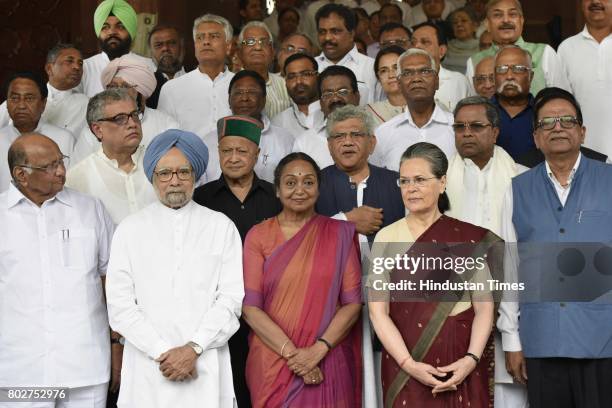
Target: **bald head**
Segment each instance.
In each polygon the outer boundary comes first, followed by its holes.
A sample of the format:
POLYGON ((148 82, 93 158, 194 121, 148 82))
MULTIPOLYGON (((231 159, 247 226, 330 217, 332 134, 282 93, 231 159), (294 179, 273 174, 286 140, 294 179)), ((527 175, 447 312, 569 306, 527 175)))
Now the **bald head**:
POLYGON ((474 87, 478 95, 482 96, 488 99, 492 97, 495 93, 495 81, 494 70, 495 60, 493 56, 483 58, 477 65, 476 64, 473 80, 474 87))
POLYGON ((54 151, 60 152, 58 145, 51 139, 39 133, 32 132, 24 134, 19 137, 13 142, 8 151, 8 161, 9 169, 12 175, 15 167, 21 165, 29 164, 28 160, 29 154, 27 153, 37 152, 41 152, 46 150, 56 152, 54 151))

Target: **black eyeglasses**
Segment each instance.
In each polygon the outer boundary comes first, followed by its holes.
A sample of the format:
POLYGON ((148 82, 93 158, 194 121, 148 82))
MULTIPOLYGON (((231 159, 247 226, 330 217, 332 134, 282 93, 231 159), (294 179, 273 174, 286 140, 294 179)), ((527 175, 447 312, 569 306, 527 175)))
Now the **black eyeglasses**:
POLYGON ((545 117, 539 120, 536 125, 536 129, 551 130, 555 127, 557 122, 561 125, 561 127, 566 129, 570 129, 580 124, 579 120, 574 116, 568 115, 557 117, 545 117))
POLYGON ((112 117, 98 119, 96 122, 101 122, 105 121, 114 123, 116 125, 121 126, 125 126, 128 122, 131 117, 135 123, 139 123, 143 120, 144 114, 138 110, 135 110, 129 113, 121 113, 116 115, 112 117))

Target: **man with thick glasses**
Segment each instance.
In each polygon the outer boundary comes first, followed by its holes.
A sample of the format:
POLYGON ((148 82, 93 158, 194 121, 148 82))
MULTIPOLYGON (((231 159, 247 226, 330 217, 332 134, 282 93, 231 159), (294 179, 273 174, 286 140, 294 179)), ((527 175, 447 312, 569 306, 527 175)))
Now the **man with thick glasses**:
POLYGON ((402 92, 407 103, 407 111, 394 117, 380 126, 376 129, 377 145, 371 160, 376 165, 398 171, 402 153, 410 146, 418 142, 425 141, 436 145, 445 153, 448 158, 453 156, 456 152, 452 127, 453 115, 435 102, 434 96, 438 86, 438 77, 435 60, 428 52, 414 47, 404 52, 398 59, 398 78, 402 92))
POLYGON ((506 242, 518 242, 518 250, 511 263, 518 266, 518 279, 513 267, 506 270, 506 281, 538 283, 542 286, 527 288, 528 293, 538 293, 537 297, 507 299, 500 304, 500 316, 497 325, 502 333, 502 342, 506 357, 506 366, 516 382, 527 385, 529 403, 532 408, 555 407, 594 407, 609 406, 612 402, 610 391, 612 372, 612 308, 609 295, 612 287, 609 277, 612 266, 605 254, 612 239, 612 166, 585 157, 580 151, 586 132, 580 107, 572 94, 559 88, 548 88, 537 94, 534 109, 534 134, 536 145, 544 154, 545 162, 514 178, 502 204, 502 236, 506 242), (564 257, 568 250, 573 256, 564 257), (558 242, 561 247, 551 247, 558 242), (544 242, 544 248, 537 245, 544 242))
MULTIPOLYGON (((451 203, 451 209, 444 214, 484 228, 501 235, 501 209, 505 193, 510 185, 512 178, 529 169, 514 162, 505 150, 495 144, 499 131, 500 120, 497 108, 486 98, 477 96, 466 98, 460 101, 455 109, 453 126, 457 153, 449 162, 447 177, 446 192, 451 203)), ((522 385, 514 384, 512 378, 505 369, 505 361, 501 343, 501 333, 495 332, 495 407, 506 408, 524 407, 526 403, 526 390, 522 385)))
POLYGON ((87 121, 91 130, 99 141, 97 150, 86 157, 70 169, 67 176, 67 186, 99 198, 104 204, 116 225, 129 215, 156 201, 156 196, 143 171, 143 159, 145 147, 142 143, 142 129, 141 122, 143 117, 135 102, 126 89, 109 89, 94 96, 88 104, 87 121))
POLYGON ((311 129, 317 125, 318 121, 322 120, 322 115, 320 111, 319 92, 317 88, 318 70, 318 64, 314 58, 305 54, 300 53, 291 55, 286 61, 285 66, 283 71, 288 93, 291 99, 291 106, 277 115, 272 121, 273 124, 287 130, 295 137, 311 129))
POLYGON ((103 285, 106 272, 111 240, 114 228, 113 223, 100 200, 64 187, 67 158, 54 141, 39 133, 29 133, 21 136, 12 144, 6 157, 12 178, 9 189, 0 195, 0 300, 0 399, 2 407, 53 407, 57 406, 104 407, 111 373, 111 348, 103 285), (9 392, 17 388, 50 387, 47 402, 19 401, 9 392))
POLYGON ((286 38, 282 41, 276 55, 277 62, 280 72, 283 76, 285 75, 284 68, 286 61, 290 56, 298 53, 313 56, 314 54, 314 46, 312 41, 306 34, 300 33, 294 33, 286 38))
POLYGON ((259 21, 254 21, 245 25, 241 31, 238 38, 238 54, 244 69, 257 72, 265 81, 267 98, 266 97, 265 113, 271 119, 290 106, 290 99, 286 88, 285 81, 280 74, 269 72, 274 56, 273 42, 271 33, 265 24, 259 21))
POLYGON ((125 219, 115 233, 108 267, 107 296, 109 319, 112 328, 125 337, 124 356, 119 404, 132 407, 168 407, 195 408, 203 405, 222 408, 233 408, 235 403, 228 341, 238 328, 244 292, 242 270, 242 247, 239 233, 229 217, 192 202, 195 184, 205 171, 208 160, 208 149, 198 135, 181 130, 171 129, 157 136, 146 149, 143 168, 159 200, 125 219))

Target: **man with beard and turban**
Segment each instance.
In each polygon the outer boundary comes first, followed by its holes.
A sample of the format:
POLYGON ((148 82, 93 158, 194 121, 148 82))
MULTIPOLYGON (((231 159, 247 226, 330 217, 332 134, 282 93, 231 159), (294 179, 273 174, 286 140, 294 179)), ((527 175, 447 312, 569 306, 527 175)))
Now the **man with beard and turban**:
POLYGON ((104 87, 100 80, 100 75, 109 62, 124 55, 129 54, 148 67, 154 73, 156 69, 152 60, 130 52, 131 46, 137 33, 137 15, 134 9, 124 0, 104 0, 98 6, 94 14, 94 29, 102 52, 84 60, 82 85, 83 93, 90 97, 102 91, 104 87))
POLYGON ((150 31, 148 39, 148 43, 154 63, 158 66, 155 72, 155 77, 157 81, 157 85, 153 93, 147 100, 146 105, 151 108, 157 108, 158 101, 161 88, 166 82, 174 78, 180 77, 186 73, 183 66, 184 52, 184 39, 182 35, 176 27, 165 24, 158 24, 150 31))
POLYGON ((106 284, 109 319, 112 328, 125 337, 119 406, 156 408, 161 407, 195 408, 203 405, 222 408, 233 408, 235 403, 228 340, 238 329, 244 291, 242 265, 242 247, 239 233, 234 224, 227 216, 192 202, 195 182, 205 171, 208 161, 208 149, 197 135, 186 131, 171 129, 157 136, 147 148, 144 159, 144 169, 157 194, 159 201, 124 219, 115 232, 112 243, 106 284))
MULTIPOLYGON (((179 123, 173 118, 162 111, 146 107, 146 101, 155 89, 156 81, 153 72, 131 53, 111 61, 101 74, 101 82, 105 88, 125 88, 136 102, 138 110, 143 113, 142 126, 142 145, 147 146, 153 137, 170 128, 180 128, 179 123)), ((98 150, 99 146, 98 139, 90 128, 85 128, 81 134, 75 146, 73 157, 73 164, 83 159, 90 154, 98 150)))

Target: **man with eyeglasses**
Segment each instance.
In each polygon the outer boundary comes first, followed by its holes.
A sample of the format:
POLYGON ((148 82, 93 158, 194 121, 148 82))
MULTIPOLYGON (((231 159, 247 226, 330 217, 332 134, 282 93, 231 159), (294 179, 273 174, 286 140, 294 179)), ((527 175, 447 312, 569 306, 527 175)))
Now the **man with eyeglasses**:
POLYGON ((472 78, 474 89, 479 96, 489 99, 494 96, 496 91, 495 82, 495 76, 494 71, 495 61, 495 57, 484 57, 476 66, 474 74, 472 78))
POLYGON ((280 74, 269 72, 274 56, 272 36, 268 28, 264 23, 258 21, 254 21, 245 25, 238 38, 238 54, 244 69, 257 72, 265 81, 267 95, 265 109, 266 115, 271 119, 290 106, 290 100, 283 77, 280 74))
MULTIPOLYGON (((6 96, 8 114, 12 122, 0 129, 0 157, 6 157, 10 145, 23 134, 33 132, 45 134, 58 145, 62 153, 68 156, 72 154, 75 141, 74 136, 69 131, 44 122, 41 118, 45 109, 48 90, 39 76, 31 72, 19 72, 8 78, 5 89, 7 90, 6 96)), ((0 166, 0 191, 4 191, 10 186, 11 175, 7 166, 0 166)))
POLYGON ((405 50, 405 49, 410 48, 411 42, 411 34, 410 30, 403 25, 398 23, 387 23, 381 27, 380 31, 379 42, 381 50, 387 48, 391 46, 397 46, 405 50))
POLYGON ((355 14, 347 7, 340 4, 332 3, 320 8, 316 15, 318 38, 323 53, 316 57, 320 72, 333 65, 343 66, 353 71, 357 79, 361 99, 359 104, 363 105, 374 101, 377 79, 373 68, 374 64, 374 59, 359 53, 354 43, 356 20, 355 14))
POLYGON ((320 110, 319 94, 317 86, 318 70, 318 65, 315 59, 308 55, 299 53, 291 55, 287 60, 285 65, 284 74, 288 93, 291 99, 291 106, 277 115, 272 120, 272 124, 286 130, 292 134, 294 138, 303 133, 313 128, 323 119, 320 110))
MULTIPOLYGON (((229 87, 229 102, 232 114, 248 116, 263 124, 259 145, 259 155, 255 167, 255 171, 260 178, 272 183, 274 179, 274 171, 277 165, 284 156, 291 152, 294 138, 287 130, 271 124, 269 117, 263 111, 268 96, 265 81, 257 72, 248 70, 241 70, 233 77, 229 87)), ((222 170, 220 163, 219 149, 217 149, 219 138, 218 129, 204 135, 203 140, 209 148, 209 164, 205 173, 205 183, 216 180, 221 176, 222 170)))
POLYGON ((64 187, 67 158, 53 140, 39 133, 29 133, 21 136, 12 144, 4 160, 8 160, 12 181, 7 191, 0 194, 0 234, 3 238, 0 247, 0 328, 0 399, 2 407, 27 407, 56 406, 56 399, 50 398, 47 402, 18 400, 9 391, 17 388, 52 387, 48 389, 53 397, 58 396, 57 406, 105 407, 111 369, 110 336, 103 288, 114 225, 100 200, 64 187))
POLYGON ((507 297, 500 303, 498 327, 502 333, 502 342, 506 357, 506 366, 516 383, 526 384, 530 407, 603 407, 612 404, 610 389, 612 374, 612 308, 609 295, 612 288, 609 277, 611 267, 606 245, 612 242, 612 166, 585 157, 580 151, 586 133, 579 104, 569 92, 559 88, 548 88, 537 94, 534 109, 534 135, 537 146, 545 155, 545 162, 514 178, 505 196, 502 208, 502 236, 506 242, 517 242, 518 248, 510 259, 512 268, 506 270, 506 281, 531 283, 531 291, 518 298, 507 297), (543 247, 537 247, 542 242, 548 243, 543 247), (536 290, 538 297, 530 296, 536 290))
POLYGON ((125 337, 124 356, 121 376, 120 405, 132 407, 171 407, 192 408, 204 406, 232 408, 235 404, 228 340, 238 330, 244 289, 242 273, 242 247, 239 233, 231 220, 222 214, 195 203, 192 198, 196 181, 204 174, 208 160, 208 149, 198 135, 173 128, 155 137, 144 154, 144 170, 159 200, 125 219, 118 227, 113 238, 106 290, 110 326, 125 337))
POLYGON ((142 132, 141 121, 143 117, 135 102, 125 89, 109 89, 94 96, 88 104, 87 121, 92 132, 99 141, 97 150, 86 157, 68 171, 66 185, 72 188, 99 198, 109 212, 115 224, 119 224, 127 216, 143 208, 156 200, 155 194, 143 171, 143 159, 145 147, 142 143, 142 132))
POLYGON ((332 65, 319 74, 318 83, 318 90, 320 97, 321 112, 323 116, 323 120, 318 120, 313 128, 300 134, 295 140, 292 150, 294 152, 303 152, 309 155, 316 161, 320 168, 324 168, 333 164, 334 162, 329 151, 327 140, 328 135, 326 129, 327 117, 337 108, 347 105, 358 105, 360 98, 356 77, 352 70, 344 66, 332 65))
POLYGON ((453 117, 451 113, 441 107, 434 98, 435 93, 438 88, 438 77, 434 58, 424 50, 412 48, 404 52, 398 59, 398 78, 401 90, 407 103, 407 111, 394 117, 377 128, 376 133, 378 143, 371 160, 376 165, 398 171, 402 153, 410 146, 418 142, 425 141, 435 144, 446 154, 447 158, 452 157, 456 152, 452 127, 453 117))
MULTIPOLYGON (((518 164, 500 147, 495 145, 499 132, 499 116, 497 108, 487 99, 480 96, 466 98, 460 101, 455 109, 453 125, 457 154, 449 160, 447 175, 446 192, 452 205, 445 215, 485 228, 499 235, 501 234, 502 215, 501 210, 505 194, 511 183, 512 178, 529 169, 518 164)), ((526 391, 524 387, 513 383, 512 378, 505 369, 505 361, 501 343, 501 333, 495 332, 495 407, 507 408, 526 407, 526 391)))
POLYGON ((194 20, 193 33, 195 56, 198 62, 198 68, 182 76, 167 82, 161 89, 158 105, 158 109, 167 113, 178 121, 183 129, 195 132, 205 130, 201 135, 215 129, 217 120, 230 114, 227 98, 229 83, 234 74, 225 67, 225 62, 230 53, 233 36, 233 28, 225 18, 211 14, 206 14, 194 20))
POLYGON ((289 36, 282 41, 276 55, 277 62, 280 72, 284 77, 284 67, 287 59, 292 55, 298 53, 313 56, 314 54, 314 46, 312 41, 306 34, 300 33, 296 33, 289 36))
POLYGON ((570 89, 566 76, 562 68, 560 59, 552 47, 543 43, 530 43, 523 40, 522 35, 524 20, 523 10, 520 0, 490 0, 486 6, 486 21, 488 29, 493 38, 493 46, 470 57, 467 62, 466 77, 471 78, 474 74, 474 68, 483 58, 495 55, 504 45, 515 45, 527 51, 532 55, 534 70, 534 75, 531 84, 531 93, 534 95, 545 87, 556 86, 566 89, 570 89))

